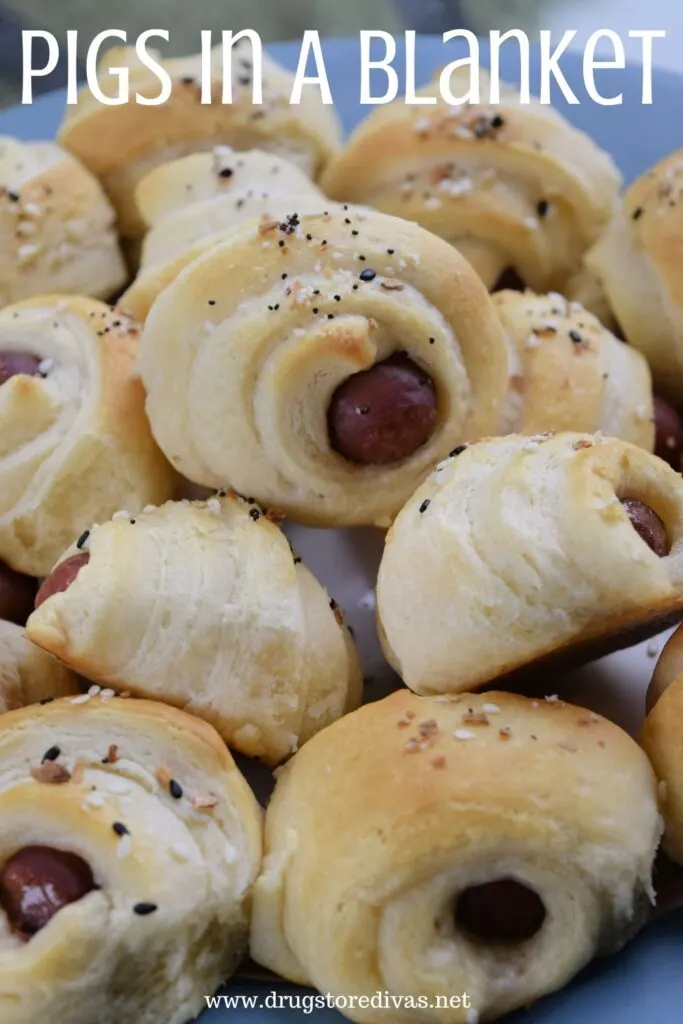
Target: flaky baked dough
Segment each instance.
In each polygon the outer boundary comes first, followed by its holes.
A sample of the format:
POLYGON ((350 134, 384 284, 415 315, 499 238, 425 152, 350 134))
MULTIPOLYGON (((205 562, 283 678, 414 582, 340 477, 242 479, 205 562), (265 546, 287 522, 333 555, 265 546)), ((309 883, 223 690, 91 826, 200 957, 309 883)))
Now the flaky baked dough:
POLYGON ((275 155, 256 150, 239 153, 222 145, 212 151, 193 154, 157 167, 140 182, 136 191, 137 208, 149 229, 143 243, 140 270, 134 282, 118 304, 142 322, 156 297, 175 276, 176 261, 198 245, 202 252, 206 243, 221 233, 252 219, 267 223, 284 210, 308 213, 324 211, 329 202, 300 167, 275 155))
POLYGON ((146 511, 131 520, 124 516, 94 528, 83 548, 91 557, 69 589, 46 600, 31 616, 26 629, 30 639, 85 676, 141 696, 161 699, 211 721, 230 746, 275 765, 316 732, 359 702, 362 682, 354 644, 335 604, 290 547, 283 533, 254 505, 232 495, 194 503, 181 501, 146 511))
MULTIPOLYGON (((374 109, 327 166, 320 184, 332 199, 365 204, 415 221, 457 246, 492 289, 505 269, 514 268, 528 286, 538 291, 562 290, 585 252, 609 221, 616 202, 620 176, 610 157, 582 132, 572 126, 555 110, 536 101, 522 106, 517 90, 503 85, 499 104, 450 106, 440 97, 438 76, 418 95, 437 99, 433 105, 406 105, 402 99, 374 109)), ((463 68, 453 74, 453 92, 466 92, 471 68, 463 68)), ((482 96, 489 96, 489 78, 482 70, 482 96)))
POLYGON ((78 680, 74 673, 28 640, 24 628, 13 623, 0 620, 0 714, 50 698, 78 692, 78 680))
POLYGON ((641 738, 643 746, 661 782, 661 802, 666 824, 664 847, 668 855, 683 866, 683 628, 679 627, 667 643, 658 661, 648 695, 649 713, 644 724, 641 738))
POLYGON ((156 440, 179 471, 193 482, 216 487, 228 485, 281 509, 299 521, 315 525, 387 524, 432 464, 460 442, 494 432, 505 401, 509 374, 508 346, 492 303, 481 281, 455 249, 414 224, 368 210, 335 206, 322 215, 301 216, 299 223, 276 220, 264 227, 251 223, 233 231, 184 267, 155 302, 144 326, 140 352, 141 373, 147 392, 147 410, 156 440), (431 438, 408 459, 382 466, 364 466, 348 461, 331 448, 326 413, 334 391, 347 378, 400 350, 431 376, 438 393, 437 425, 431 438))
POLYGON ((103 91, 112 96, 119 86, 110 69, 128 68, 132 101, 114 107, 99 103, 86 88, 79 94, 78 104, 68 108, 59 135, 60 143, 76 155, 101 180, 118 213, 120 231, 124 236, 135 238, 145 230, 134 201, 135 188, 144 175, 159 164, 193 152, 210 149, 219 144, 227 144, 239 150, 258 149, 270 151, 299 164, 314 179, 342 140, 334 108, 323 104, 318 90, 304 88, 300 104, 289 104, 294 76, 264 54, 262 67, 263 105, 253 105, 250 70, 240 66, 242 60, 249 62, 252 50, 245 39, 233 51, 233 103, 221 104, 223 74, 221 47, 213 50, 213 103, 202 104, 199 84, 201 69, 200 56, 168 59, 162 62, 174 82, 171 98, 163 105, 147 106, 134 103, 135 92, 151 98, 160 94, 159 79, 140 63, 133 48, 114 48, 105 55, 98 74, 103 91))
POLYGON ((284 977, 336 995, 373 996, 377 991, 450 1000, 467 992, 470 1007, 381 1010, 339 1006, 354 1021, 435 1021, 451 1024, 491 1020, 565 984, 593 956, 618 950, 644 921, 652 897, 651 870, 661 828, 653 771, 639 746, 617 726, 576 706, 498 693, 452 699, 416 697, 403 689, 344 718, 309 743, 282 771, 266 815, 265 858, 255 889, 251 937, 251 957, 284 977), (540 895, 547 913, 542 927, 530 940, 513 945, 484 945, 469 938, 453 911, 463 889, 510 877, 540 895))
POLYGON ((650 365, 657 390, 674 403, 683 403, 683 209, 679 194, 683 184, 683 150, 678 150, 666 158, 631 185, 613 219, 598 242, 586 255, 586 265, 598 279, 628 341, 645 355, 650 365))
POLYGON ((602 641, 614 648, 634 642, 629 630, 657 631, 668 618, 680 618, 683 611, 683 479, 662 460, 622 440, 566 433, 550 436, 498 438, 470 446, 454 458, 442 462, 406 504, 388 534, 378 579, 378 615, 385 654, 410 688, 420 693, 458 692, 477 687, 549 655, 595 656, 588 643, 602 641), (669 555, 659 558, 634 530, 619 498, 637 498, 651 507, 664 522, 671 546, 669 555))
POLYGON ((25 352, 43 359, 41 376, 16 375, 0 386, 0 558, 14 569, 33 576, 45 576, 63 551, 91 521, 109 516, 124 504, 132 511, 171 496, 175 476, 153 440, 145 414, 143 390, 135 370, 139 329, 136 323, 94 300, 53 295, 43 296, 0 310, 0 352, 25 352))
POLYGON ((70 154, 51 142, 24 142, 0 135, 0 306, 49 292, 73 293, 108 299, 125 285, 127 274, 114 228, 114 212, 97 179, 70 154))
POLYGON ((655 435, 651 376, 646 361, 638 352, 617 339, 596 318, 577 302, 570 302, 557 293, 539 297, 531 292, 502 291, 495 294, 493 300, 511 343, 511 370, 509 399, 498 430, 502 434, 514 432, 533 434, 543 431, 601 431, 652 451, 655 435))
POLYGON ((233 972, 246 947, 251 887, 259 868, 261 852, 261 814, 254 797, 217 734, 209 725, 162 704, 109 698, 106 694, 67 699, 5 715, 0 719, 0 862, 25 846, 37 844, 72 851, 90 864, 98 889, 58 911, 49 923, 24 945, 10 932, 4 912, 0 909, 0 1017, 4 1024, 29 1024, 51 1017, 62 1024, 121 1024, 184 1024, 205 1006, 205 998, 233 972), (57 744, 60 756, 49 763, 66 769, 72 777, 61 785, 39 781, 42 756, 57 744), (132 910, 138 903, 153 903, 157 910, 142 917, 132 910), (169 790, 170 777, 182 786, 182 796, 176 799, 169 790), (121 822, 129 832, 120 837, 111 826, 121 822))

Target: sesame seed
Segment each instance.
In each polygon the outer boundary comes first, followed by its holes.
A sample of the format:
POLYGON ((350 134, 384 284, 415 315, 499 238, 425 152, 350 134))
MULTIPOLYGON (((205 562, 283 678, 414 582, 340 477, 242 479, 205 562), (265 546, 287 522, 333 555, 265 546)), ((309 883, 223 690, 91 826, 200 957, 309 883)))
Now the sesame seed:
POLYGON ((129 835, 130 833, 127 827, 123 823, 119 821, 115 821, 112 825, 113 830, 117 836, 121 837, 125 835, 129 835))
POLYGON ((458 456, 466 450, 467 445, 463 444, 458 446, 452 450, 449 454, 449 458, 453 458, 458 456))
POLYGON ((476 733, 470 730, 464 729, 456 729, 453 733, 454 737, 458 740, 462 741, 471 740, 476 738, 476 733))
POLYGON ((233 175, 234 171, 230 167, 225 167, 218 172, 218 176, 222 178, 229 178, 233 175))
POLYGON ((577 330, 573 329, 569 333, 569 337, 574 344, 581 344, 583 341, 582 335, 577 330))
POLYGON ((367 268, 362 271, 360 275, 360 279, 365 282, 369 282, 373 280, 376 276, 376 272, 371 268, 367 268))
POLYGON ((632 219, 635 220, 639 220, 642 215, 644 211, 642 207, 637 207, 634 211, 632 215, 632 219))
POLYGON ((537 207, 537 211, 538 215, 542 218, 546 216, 548 212, 549 208, 549 201, 543 199, 538 202, 537 207))
POLYGON ((181 799, 183 795, 183 790, 181 785, 175 779, 171 779, 169 783, 169 790, 172 797, 177 800, 181 799))
POLYGON ((40 762, 44 764, 44 763, 50 761, 54 761, 60 756, 61 752, 60 748, 56 745, 49 748, 44 754, 40 762))
POLYGON ((430 499, 425 499, 420 506, 419 510, 420 514, 423 514, 428 508, 430 504, 430 499))

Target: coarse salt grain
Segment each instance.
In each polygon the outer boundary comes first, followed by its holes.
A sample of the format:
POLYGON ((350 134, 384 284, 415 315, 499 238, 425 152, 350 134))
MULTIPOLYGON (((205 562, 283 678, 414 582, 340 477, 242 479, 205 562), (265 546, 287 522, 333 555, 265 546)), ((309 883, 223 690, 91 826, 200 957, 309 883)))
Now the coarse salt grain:
POLYGON ((38 371, 42 374, 46 374, 50 372, 54 365, 54 359, 47 357, 41 361, 38 366, 38 371))
POLYGON ((374 610, 376 607, 376 596, 374 590, 369 590, 358 600, 358 606, 366 610, 374 610))
POLYGON ((130 520, 130 513, 125 510, 119 510, 113 514, 112 519, 113 521, 118 520, 130 520))
POLYGON ((482 709, 485 713, 490 714, 500 713, 501 710, 499 706, 491 703, 486 703, 482 705, 482 709))
POLYGON ((652 642, 647 645, 647 656, 651 658, 657 657, 659 649, 657 643, 652 642))
POLYGON ((92 808, 99 808, 103 806, 105 802, 103 795, 98 792, 90 792, 84 799, 81 806, 85 810, 92 808))
POLYGON ((149 504, 143 507, 142 512, 144 513, 150 513, 156 510, 156 506, 151 504, 149 504))
POLYGON ((525 443, 523 447, 525 451, 532 452, 538 451, 540 448, 540 444, 536 441, 530 440, 525 443))
POLYGON ((99 685, 93 684, 88 690, 87 692, 90 697, 96 696, 100 693, 102 688, 99 685))
POLYGON ((221 506, 219 500, 213 497, 207 500, 206 505, 206 510, 214 513, 221 514, 221 506))
POLYGON ((112 699, 115 695, 115 691, 110 688, 102 689, 99 695, 101 700, 106 702, 112 699))
POLYGON ((70 703, 75 704, 83 704, 89 701, 91 698, 89 693, 85 693, 73 698, 71 698, 70 703))
POLYGON ((459 740, 465 741, 466 740, 471 740, 476 738, 476 733, 470 730, 464 729, 456 729, 453 733, 454 737, 459 740))

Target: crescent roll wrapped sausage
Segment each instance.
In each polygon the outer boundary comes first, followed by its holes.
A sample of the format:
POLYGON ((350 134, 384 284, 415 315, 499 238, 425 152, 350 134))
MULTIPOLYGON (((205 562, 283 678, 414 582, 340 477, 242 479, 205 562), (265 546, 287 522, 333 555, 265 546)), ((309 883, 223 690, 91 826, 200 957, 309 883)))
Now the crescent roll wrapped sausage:
MULTIPOLYGON (((331 160, 320 183, 333 199, 361 203, 417 222, 459 247, 491 289, 510 268, 534 291, 562 290, 586 251, 607 224, 615 206, 620 177, 610 157, 585 134, 570 125, 557 111, 536 101, 522 106, 517 90, 503 86, 499 104, 450 106, 441 98, 437 78, 418 94, 436 99, 434 105, 407 105, 401 100, 374 109, 352 135, 346 147, 331 160)), ((463 68, 451 77, 454 94, 467 92, 470 68, 463 68)), ((482 71, 481 96, 489 95, 489 77, 482 71)))
POLYGON ((27 639, 24 629, 13 623, 0 620, 0 713, 56 697, 78 692, 78 679, 72 672, 41 650, 27 639))
POLYGON ((467 691, 553 654, 580 662, 655 632, 683 615, 683 479, 660 459, 622 440, 567 433, 529 437, 513 435, 462 448, 438 466, 401 511, 388 535, 378 578, 378 613, 385 654, 411 689, 425 694, 467 691))
POLYGON ((51 142, 24 142, 0 135, 0 306, 48 292, 77 293, 108 299, 125 284, 127 275, 114 228, 114 212, 97 179, 71 155, 51 142))
POLYGON ((135 103, 135 93, 148 97, 159 96, 159 78, 140 62, 133 48, 115 48, 106 53, 98 72, 103 93, 113 95, 118 88, 118 78, 112 70, 128 68, 131 101, 115 106, 101 104, 86 88, 80 93, 77 105, 68 107, 59 135, 60 143, 77 156, 101 180, 118 213, 120 231, 126 238, 137 238, 145 229, 136 207, 134 195, 139 180, 157 165, 193 152, 212 149, 215 145, 229 145, 238 150, 260 149, 278 154, 298 164, 310 177, 316 178, 342 138, 334 109, 323 104, 317 90, 303 90, 300 104, 289 103, 294 76, 264 54, 262 61, 263 104, 252 103, 251 49, 245 38, 235 46, 232 58, 232 103, 222 103, 223 57, 220 45, 212 52, 212 104, 201 103, 201 59, 199 55, 161 61, 172 80, 172 95, 163 105, 147 106, 135 103))
POLYGON ((75 297, 44 296, 0 310, 0 557, 14 569, 34 576, 45 576, 85 522, 109 516, 124 504, 132 510, 171 496, 175 476, 154 442, 145 414, 143 390, 135 371, 139 329, 135 322, 96 301, 75 297))
POLYGON ((680 201, 680 192, 683 187, 683 150, 677 150, 631 185, 613 219, 597 243, 586 256, 586 265, 599 280, 609 303, 628 341, 645 355, 650 365, 657 389, 666 397, 679 405, 683 403, 683 285, 681 281, 683 242, 683 206, 680 201))
POLYGON ((343 1012, 360 1023, 391 1019, 461 1024, 498 1017, 566 984, 593 956, 617 951, 644 922, 652 893, 652 865, 661 830, 653 771, 639 746, 617 726, 578 707, 495 693, 452 700, 421 698, 402 690, 337 722, 295 756, 280 775, 266 815, 265 860, 255 890, 250 952, 258 962, 295 982, 312 984, 326 993, 367 998, 339 1004, 343 1012), (379 990, 426 1000, 418 1010, 406 1003, 392 1013, 372 1008, 370 997, 379 990))
POLYGON ((257 505, 232 495, 195 503, 179 502, 144 511, 133 519, 124 512, 94 529, 66 554, 40 589, 26 630, 31 640, 88 678, 178 706, 212 722, 225 740, 237 749, 275 765, 316 732, 358 703, 362 685, 355 647, 338 608, 292 550, 283 534, 257 505))
POLYGON ((184 268, 155 302, 143 329, 140 367, 147 394, 147 410, 156 439, 172 463, 191 481, 211 487, 230 485, 311 525, 387 524, 429 468, 458 443, 494 431, 504 405, 509 375, 508 345, 494 307, 479 278, 456 250, 416 225, 367 210, 337 207, 321 214, 301 217, 295 212, 264 225, 248 224, 234 231, 184 268))
POLYGON ((233 972, 247 945, 250 891, 261 861, 261 814, 254 797, 217 734, 206 723, 157 703, 120 700, 94 686, 90 694, 10 713, 0 718, 0 1016, 4 1024, 29 1024, 51 1015, 62 1024, 116 1024, 122 1020, 151 1024, 184 1024, 205 1006, 205 998, 233 972))
POLYGON ((503 291, 495 294, 493 300, 513 347, 510 392, 506 413, 500 424, 500 433, 534 434, 543 431, 597 431, 626 440, 652 451, 655 435, 652 385, 647 363, 639 353, 617 339, 577 302, 569 302, 559 294, 538 296, 530 292, 503 291))
POLYGON ((251 219, 267 223, 274 219, 274 212, 292 205, 301 213, 322 212, 329 202, 301 168, 277 156, 256 150, 238 153, 223 145, 208 153, 197 153, 157 167, 141 181, 136 191, 136 204, 149 229, 143 243, 140 270, 136 279, 119 304, 139 320, 144 320, 154 299, 177 274, 176 266, 186 263, 188 250, 200 254, 214 237, 251 219))
POLYGON ((666 824, 664 847, 668 855, 683 866, 683 627, 679 627, 670 637, 659 658, 648 693, 648 715, 644 723, 641 742, 661 782, 661 802, 666 824))

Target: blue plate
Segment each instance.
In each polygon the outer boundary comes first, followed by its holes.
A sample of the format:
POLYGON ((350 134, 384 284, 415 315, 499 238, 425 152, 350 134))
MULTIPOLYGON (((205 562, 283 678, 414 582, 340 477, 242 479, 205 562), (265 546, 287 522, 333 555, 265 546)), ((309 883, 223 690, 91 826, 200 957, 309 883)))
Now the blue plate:
MULTIPOLYGON (((652 1020, 660 1024, 680 1024, 683 1020, 683 911, 678 911, 648 927, 624 952, 614 958, 591 965, 568 988, 507 1019, 508 1024, 643 1024, 652 1020)), ((566 78, 582 101, 580 106, 569 105, 559 91, 552 97, 557 108, 611 153, 628 182, 665 155, 683 144, 683 122, 679 116, 683 101, 683 77, 655 70, 652 106, 641 105, 641 69, 597 73, 598 88, 607 96, 623 90, 623 105, 603 108, 589 101, 583 88, 581 60, 569 53, 561 62, 566 78)), ((294 1024, 303 1009, 274 1008, 273 985, 268 982, 234 982, 221 993, 232 1001, 221 1008, 206 1010, 200 1024, 294 1024), (236 997, 245 1001, 237 1006, 236 997)), ((325 42, 324 53, 332 93, 345 129, 350 131, 368 111, 359 106, 360 74, 359 41, 340 39, 325 42)), ((64 105, 64 95, 59 92, 37 100, 31 107, 18 107, 0 113, 0 132, 26 139, 51 138, 57 131, 64 105)), ((426 36, 417 40, 416 81, 425 83, 437 67, 464 53, 452 43, 444 46, 439 38, 426 36)), ((299 45, 287 43, 269 47, 270 54, 287 67, 296 68, 299 45)), ((502 68, 505 79, 517 82, 519 63, 512 53, 503 55, 502 68)), ((327 1024, 342 1024, 342 1018, 334 1010, 315 1010, 316 1019, 327 1024)), ((311 992, 279 982, 276 993, 296 997, 311 992)), ((398 44, 397 70, 403 65, 404 47, 398 44)), ((537 61, 532 68, 532 88, 538 81, 537 61)), ((383 89, 383 82, 377 78, 377 92, 383 89)), ((486 47, 481 48, 486 63, 486 47)))

